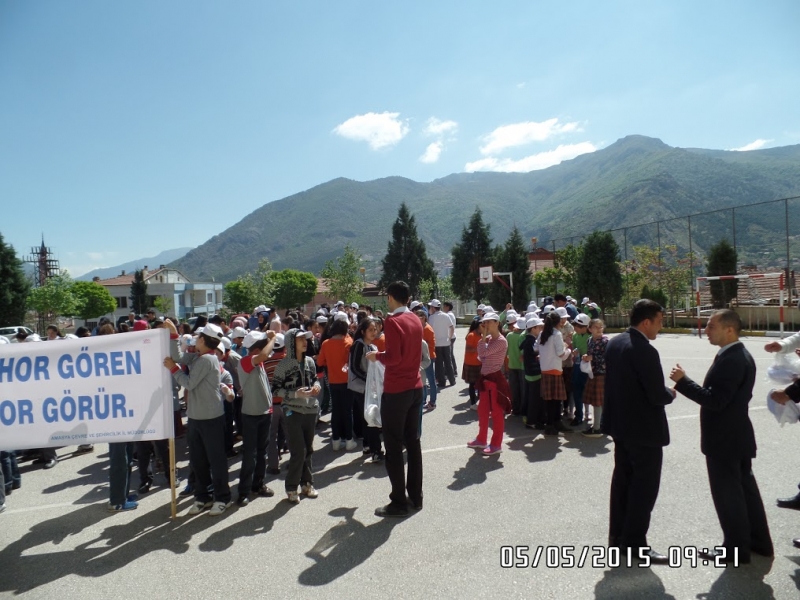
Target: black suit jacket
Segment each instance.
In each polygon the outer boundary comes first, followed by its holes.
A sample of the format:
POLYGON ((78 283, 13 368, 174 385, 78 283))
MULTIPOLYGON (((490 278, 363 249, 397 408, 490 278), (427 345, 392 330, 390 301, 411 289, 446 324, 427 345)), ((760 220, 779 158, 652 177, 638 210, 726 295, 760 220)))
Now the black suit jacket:
POLYGON ((753 358, 740 341, 717 357, 707 373, 702 387, 687 377, 682 378, 676 385, 676 390, 700 405, 701 449, 704 455, 723 458, 746 459, 756 457, 756 443, 753 429, 748 413, 748 409, 756 376, 756 368, 753 358))
POLYGON ((663 372, 658 352, 644 335, 633 327, 629 330, 611 339, 606 349, 606 373, 602 431, 618 441, 647 446, 665 446, 669 444, 669 430, 664 406, 673 402, 672 392, 665 386, 663 372))

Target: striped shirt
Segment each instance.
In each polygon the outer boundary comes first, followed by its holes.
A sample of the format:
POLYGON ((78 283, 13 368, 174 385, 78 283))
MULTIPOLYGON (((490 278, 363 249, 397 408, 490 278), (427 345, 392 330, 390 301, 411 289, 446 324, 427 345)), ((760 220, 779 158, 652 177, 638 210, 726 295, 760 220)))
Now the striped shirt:
POLYGON ((508 345, 507 339, 501 336, 491 339, 488 343, 482 340, 477 343, 477 352, 478 358, 481 362, 481 374, 489 374, 501 370, 505 361, 508 345))

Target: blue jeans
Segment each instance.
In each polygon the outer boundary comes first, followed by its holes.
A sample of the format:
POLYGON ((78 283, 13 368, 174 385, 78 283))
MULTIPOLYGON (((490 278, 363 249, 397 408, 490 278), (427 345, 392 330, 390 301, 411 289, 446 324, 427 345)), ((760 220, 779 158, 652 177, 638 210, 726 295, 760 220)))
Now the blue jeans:
POLYGON ((431 363, 425 370, 426 378, 427 381, 423 391, 423 405, 427 402, 429 391, 430 393, 430 403, 435 406, 437 398, 438 392, 437 382, 436 381, 434 371, 434 363, 432 360, 431 363))
POLYGON ((4 487, 6 493, 15 488, 19 488, 21 484, 21 476, 18 467, 15 452, 0 451, 0 464, 4 478, 4 487))
POLYGON ((572 382, 573 390, 572 390, 575 406, 575 419, 582 420, 583 418, 583 396, 587 381, 588 381, 588 375, 582 372, 578 363, 572 368, 572 382))
POLYGON ((110 494, 109 501, 112 506, 124 504, 127 500, 130 486, 130 465, 133 458, 134 446, 134 442, 121 442, 119 443, 109 443, 109 490, 110 494))

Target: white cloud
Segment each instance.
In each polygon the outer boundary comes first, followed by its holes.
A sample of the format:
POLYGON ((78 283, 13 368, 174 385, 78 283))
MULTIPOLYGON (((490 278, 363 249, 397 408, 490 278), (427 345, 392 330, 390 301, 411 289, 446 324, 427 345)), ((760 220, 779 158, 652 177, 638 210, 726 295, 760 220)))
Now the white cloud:
POLYGON ((441 141, 437 141, 430 144, 426 149, 423 155, 419 157, 419 161, 426 164, 430 164, 435 163, 439 160, 441 153, 443 149, 443 144, 441 141))
POLYGON ((377 113, 370 112, 365 114, 355 116, 336 126, 332 131, 336 134, 351 140, 368 142, 371 149, 376 150, 395 145, 407 135, 410 129, 405 121, 399 119, 399 113, 393 113, 389 112, 377 113))
POLYGON ((762 139, 758 139, 744 146, 737 148, 732 148, 731 151, 748 151, 760 149, 773 140, 762 139))
POLYGON ((452 135, 458 130, 458 123, 451 120, 442 121, 434 117, 430 117, 424 130, 425 135, 433 136, 452 135))
POLYGON ((542 152, 516 160, 505 158, 488 157, 467 163, 464 168, 465 172, 483 171, 506 172, 526 172, 543 169, 556 165, 565 160, 569 160, 583 154, 593 152, 598 148, 590 142, 582 142, 576 144, 560 145, 553 150, 542 152))
POLYGON ((484 138, 485 143, 480 150, 482 154, 487 155, 493 154, 508 148, 524 145, 534 142, 544 141, 555 135, 580 131, 578 122, 560 123, 558 118, 552 118, 542 122, 536 122, 530 121, 501 126, 497 128, 484 138))

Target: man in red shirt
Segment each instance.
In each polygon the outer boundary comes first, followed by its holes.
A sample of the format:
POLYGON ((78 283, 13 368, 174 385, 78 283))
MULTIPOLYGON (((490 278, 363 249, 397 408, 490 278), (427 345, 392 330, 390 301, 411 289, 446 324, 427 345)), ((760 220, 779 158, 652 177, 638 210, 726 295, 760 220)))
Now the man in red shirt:
POLYGON ((422 459, 419 435, 419 422, 422 399, 422 384, 420 373, 422 342, 422 323, 406 306, 410 295, 408 284, 398 280, 387 287, 388 305, 391 313, 384 322, 386 352, 370 352, 365 356, 372 361, 380 361, 386 368, 384 379, 384 389, 381 401, 381 418, 386 451, 385 456, 386 469, 391 483, 390 503, 375 510, 376 516, 402 518, 409 516, 409 504, 416 510, 422 509, 422 459), (403 446, 407 451, 408 472, 407 483, 403 457, 403 446))

